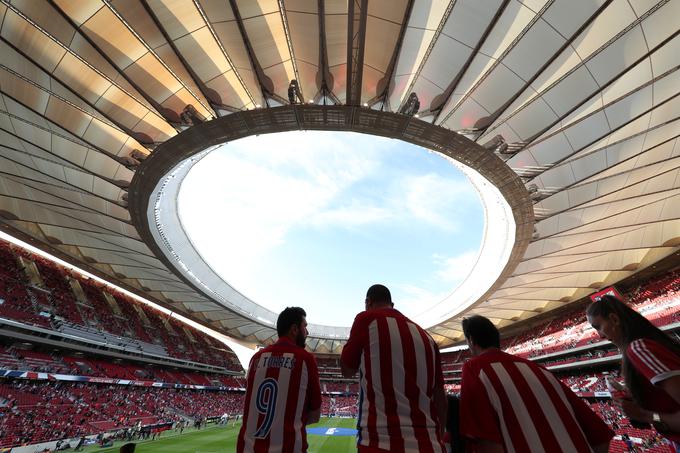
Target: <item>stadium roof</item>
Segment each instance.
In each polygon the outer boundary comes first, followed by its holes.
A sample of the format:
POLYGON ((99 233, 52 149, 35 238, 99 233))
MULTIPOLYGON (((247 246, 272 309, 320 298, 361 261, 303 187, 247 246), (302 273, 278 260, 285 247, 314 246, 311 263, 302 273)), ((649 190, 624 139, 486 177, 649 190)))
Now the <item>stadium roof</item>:
MULTIPOLYGON (((450 152, 468 149, 504 162, 527 190, 515 191, 516 208, 531 197, 536 224, 531 244, 520 223, 517 250, 522 250, 489 293, 463 312, 429 330, 443 347, 461 339, 459 317, 470 312, 491 317, 500 327, 567 304, 649 266, 680 248, 680 148, 679 143, 680 88, 680 1, 582 1, 533 1, 278 0, 0 1, 0 220, 14 231, 127 288, 131 288, 235 338, 264 343, 273 340, 274 329, 211 299, 170 269, 136 213, 140 176, 127 194, 136 171, 148 170, 174 142, 199 130, 241 122, 241 127, 218 133, 219 138, 301 128, 314 120, 318 129, 357 130, 391 136, 431 127, 432 147, 453 131, 463 141, 450 152), (287 106, 289 82, 297 79, 302 100, 315 106, 287 106), (409 94, 416 93, 420 104, 419 120, 395 113, 409 108, 409 94)), ((309 345, 318 352, 338 352, 342 339, 314 338, 309 345)), ((422 131, 410 135, 412 141, 425 140, 422 131)), ((177 154, 168 152, 166 166, 177 160, 177 154)))

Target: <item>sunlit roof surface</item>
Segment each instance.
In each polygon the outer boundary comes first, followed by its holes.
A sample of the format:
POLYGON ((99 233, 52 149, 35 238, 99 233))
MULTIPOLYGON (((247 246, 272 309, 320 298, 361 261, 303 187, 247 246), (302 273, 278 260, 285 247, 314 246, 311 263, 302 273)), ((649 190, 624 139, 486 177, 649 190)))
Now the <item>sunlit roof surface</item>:
MULTIPOLYGON (((370 1, 364 12, 360 3, 337 0, 323 2, 246 0, 230 2, 185 1, 73 2, 67 0, 19 2, 1 1, 0 8, 0 216, 5 224, 108 278, 237 338, 260 343, 272 340, 265 328, 219 306, 178 277, 152 250, 132 223, 126 200, 136 164, 130 154, 140 159, 196 123, 249 109, 264 109, 287 104, 290 79, 298 80, 301 102, 323 105, 347 105, 398 113, 412 92, 420 99, 419 119, 461 133, 484 146, 500 135, 508 147, 494 148, 531 192, 536 222, 535 236, 515 270, 496 290, 472 304, 466 312, 486 315, 501 327, 577 300, 604 285, 613 284, 677 251, 680 245, 679 136, 680 1, 644 2, 606 1, 579 2, 577 9, 571 1, 370 1)), ((429 330, 445 346, 461 338, 459 318, 429 330)), ((318 351, 336 351, 342 342, 311 344, 318 351)))

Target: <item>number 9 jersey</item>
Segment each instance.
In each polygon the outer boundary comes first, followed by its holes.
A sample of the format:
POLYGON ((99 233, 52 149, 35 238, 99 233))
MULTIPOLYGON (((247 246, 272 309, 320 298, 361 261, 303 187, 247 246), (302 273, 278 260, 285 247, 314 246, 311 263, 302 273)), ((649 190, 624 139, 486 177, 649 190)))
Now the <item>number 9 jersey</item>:
POLYGON ((288 453, 307 452, 306 425, 307 414, 320 408, 321 398, 318 370, 314 356, 287 338, 280 338, 276 343, 257 352, 250 361, 242 426, 240 430, 237 446, 237 453, 271 453, 275 452, 288 453))

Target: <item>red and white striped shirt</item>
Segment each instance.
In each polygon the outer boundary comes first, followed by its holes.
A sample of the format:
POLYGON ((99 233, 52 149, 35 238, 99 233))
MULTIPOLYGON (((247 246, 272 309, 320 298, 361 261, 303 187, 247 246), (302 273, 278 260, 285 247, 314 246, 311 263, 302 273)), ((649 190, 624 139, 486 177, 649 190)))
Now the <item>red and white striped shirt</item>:
POLYGON ((591 452, 593 447, 608 442, 614 435, 610 428, 577 396, 548 371, 530 361, 493 349, 465 362, 463 368, 460 409, 461 435, 470 439, 491 441, 503 445, 506 452, 591 452))
MULTIPOLYGON (((680 411, 680 406, 660 385, 664 380, 680 375, 680 357, 675 353, 654 340, 646 339, 639 339, 630 343, 626 350, 626 354, 631 364, 645 379, 641 383, 641 399, 644 403, 644 408, 653 412, 670 413, 680 411)), ((680 444, 680 435, 665 433, 660 434, 680 444)))
POLYGON ((358 446, 360 452, 444 452, 445 448, 440 435, 440 426, 433 399, 435 389, 444 387, 439 351, 434 341, 423 329, 394 309, 384 308, 362 312, 355 318, 348 340, 342 352, 341 361, 349 369, 359 369, 361 387, 358 426, 358 446))
POLYGON ((298 453, 307 451, 307 445, 305 425, 308 412, 321 408, 321 397, 317 365, 313 355, 286 338, 280 338, 276 343, 257 352, 251 360, 248 372, 247 388, 242 426, 240 430, 237 445, 237 452, 256 453, 283 452, 298 453))

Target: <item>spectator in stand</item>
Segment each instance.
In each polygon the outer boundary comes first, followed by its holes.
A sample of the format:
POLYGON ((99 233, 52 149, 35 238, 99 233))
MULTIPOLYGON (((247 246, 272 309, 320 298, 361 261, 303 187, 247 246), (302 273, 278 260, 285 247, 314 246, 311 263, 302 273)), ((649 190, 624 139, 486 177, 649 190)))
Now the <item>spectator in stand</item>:
POLYGON ((317 422, 320 416, 321 396, 318 371, 314 356, 304 349, 308 333, 307 329, 306 312, 300 307, 288 307, 278 316, 277 325, 278 342, 259 351, 251 359, 248 374, 243 420, 237 443, 237 452, 256 453, 274 452, 289 453, 307 452, 307 445, 305 425, 317 422))
POLYGON ((442 438, 446 415, 446 401, 440 357, 437 345, 427 332, 393 308, 390 291, 384 285, 373 285, 368 290, 365 301, 365 310, 356 316, 347 342, 341 354, 341 369, 344 377, 351 378, 359 371, 361 386, 358 426, 358 453, 409 452, 432 452, 443 453, 445 448, 442 438))
POLYGON ((622 370, 629 398, 617 399, 625 414, 633 421, 652 424, 658 432, 674 443, 675 450, 680 452, 680 345, 637 312, 618 299, 612 296, 603 296, 600 301, 592 303, 586 311, 589 322, 601 337, 608 339, 617 346, 622 355, 622 370))
POLYGON ((490 320, 481 316, 473 316, 462 321, 463 331, 473 358, 463 365, 460 408, 461 434, 471 445, 472 451, 483 452, 499 452, 506 451, 529 452, 539 451, 554 452, 607 452, 610 441, 614 434, 604 422, 577 396, 549 372, 531 361, 500 351, 500 334, 490 320))

